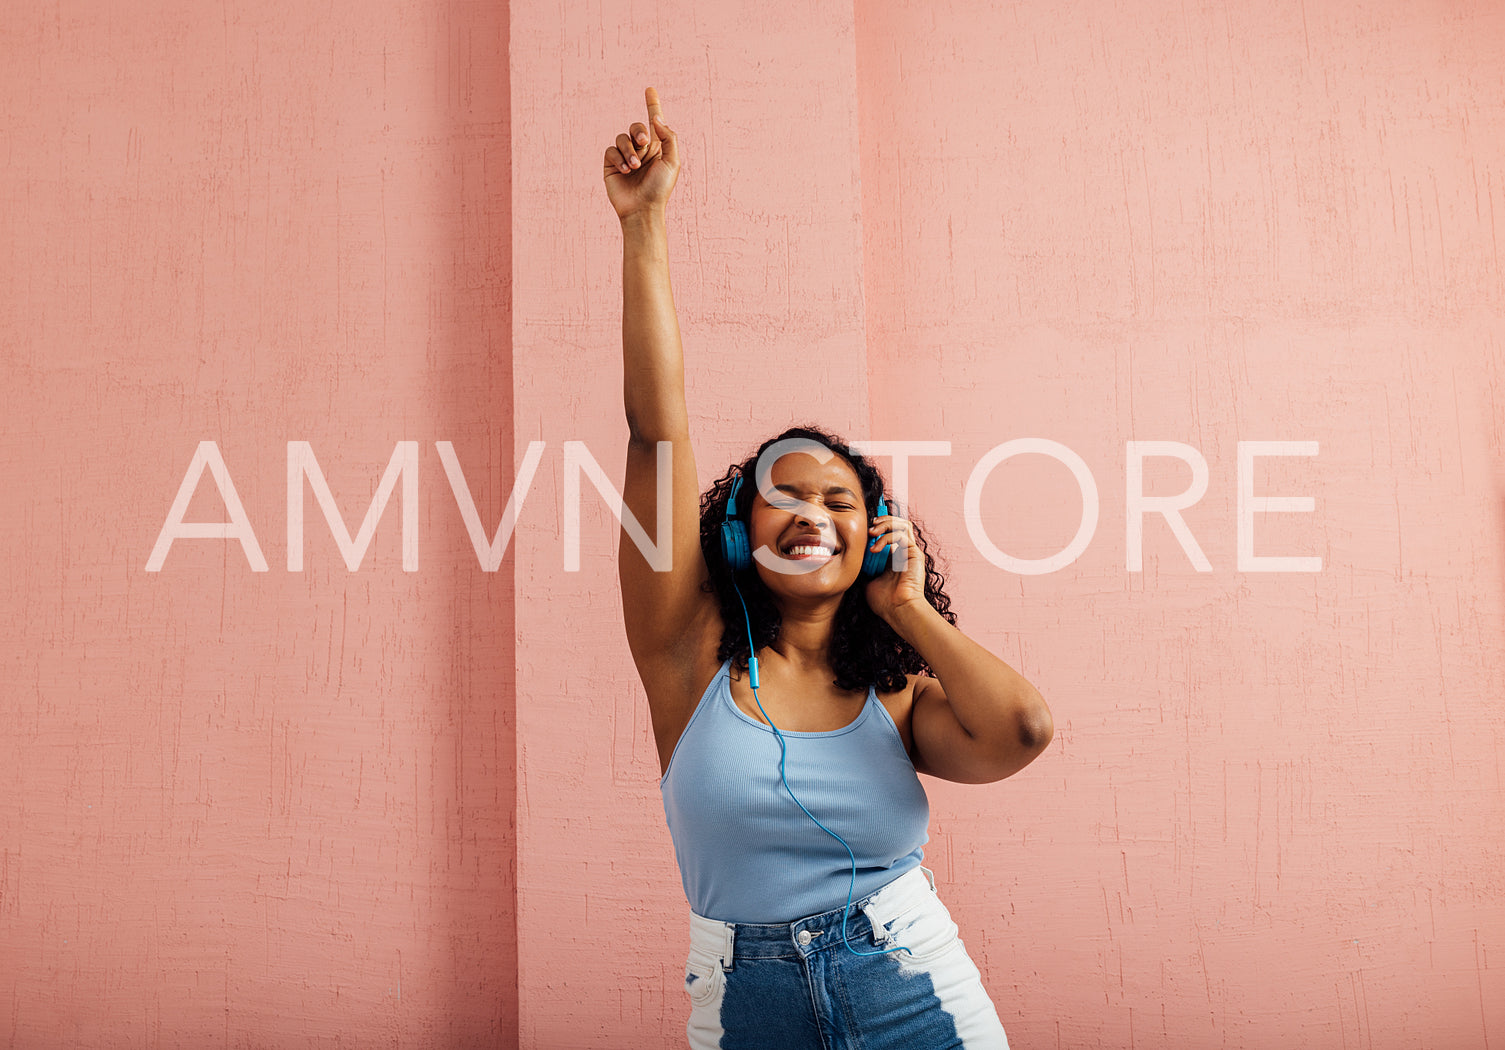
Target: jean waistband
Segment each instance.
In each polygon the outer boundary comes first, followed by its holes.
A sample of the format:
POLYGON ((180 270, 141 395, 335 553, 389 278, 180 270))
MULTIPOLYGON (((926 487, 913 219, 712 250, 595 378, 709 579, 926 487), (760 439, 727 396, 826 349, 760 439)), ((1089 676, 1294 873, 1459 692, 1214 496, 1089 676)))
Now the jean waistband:
POLYGON ((935 896, 934 874, 922 865, 905 873, 865 899, 830 911, 782 924, 727 923, 691 913, 691 947, 721 962, 724 970, 732 970, 735 959, 796 957, 841 946, 843 917, 846 913, 846 937, 855 944, 882 945, 888 938, 887 924, 917 904, 935 896))

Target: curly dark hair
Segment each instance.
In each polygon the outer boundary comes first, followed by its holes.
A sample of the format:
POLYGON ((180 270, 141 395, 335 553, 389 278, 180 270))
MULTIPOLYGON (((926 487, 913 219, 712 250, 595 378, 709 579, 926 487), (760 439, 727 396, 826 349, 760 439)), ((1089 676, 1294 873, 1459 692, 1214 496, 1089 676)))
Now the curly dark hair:
MULTIPOLYGON (((843 457, 858 475, 869 519, 886 489, 879 469, 840 438, 812 425, 791 428, 764 442, 750 458, 733 465, 700 497, 700 542, 710 577, 702 587, 717 597, 724 626, 717 658, 730 660, 744 674, 748 664, 748 633, 733 576, 746 603, 754 645, 759 648, 772 644, 780 633, 781 614, 754 566, 734 574, 722 556, 720 532, 730 491, 739 474, 747 479, 738 495, 745 511, 752 498, 751 483, 758 458, 775 442, 800 438, 820 443, 843 457)), ((860 577, 844 594, 836 614, 830 659, 836 674, 835 685, 842 690, 866 689, 870 684, 885 692, 902 688, 908 674, 931 674, 930 668, 917 651, 871 610, 866 599, 866 581, 860 577)), ((945 581, 919 522, 909 517, 916 540, 926 558, 925 599, 953 626, 957 620, 944 589, 945 581)))

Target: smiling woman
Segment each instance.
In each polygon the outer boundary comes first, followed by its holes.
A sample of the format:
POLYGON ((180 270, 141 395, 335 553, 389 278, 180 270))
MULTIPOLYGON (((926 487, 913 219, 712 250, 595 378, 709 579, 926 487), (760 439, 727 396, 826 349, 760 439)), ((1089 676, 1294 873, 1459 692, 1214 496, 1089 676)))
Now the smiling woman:
POLYGON ((648 122, 632 124, 606 151, 603 180, 622 227, 624 404, 630 433, 623 501, 638 521, 657 521, 658 444, 672 445, 672 557, 668 572, 658 572, 624 531, 618 557, 628 643, 646 691, 660 760, 663 802, 691 912, 686 982, 692 1047, 1007 1048, 1003 1027, 922 859, 930 812, 917 771, 971 784, 1004 779, 1037 757, 1053 737, 1051 714, 1037 690, 1016 671, 960 631, 920 528, 888 507, 879 470, 837 437, 812 426, 777 434, 699 495, 685 402, 682 348, 669 279, 666 207, 680 171, 679 144, 651 87, 646 90, 648 122))
MULTIPOLYGON (((756 651, 775 644, 782 632, 782 607, 804 592, 819 595, 840 579, 850 558, 858 564, 871 545, 870 511, 883 499, 884 483, 878 468, 837 437, 813 426, 793 428, 765 441, 749 459, 731 466, 700 498, 700 543, 709 574, 703 587, 716 595, 723 626, 716 659, 731 660, 736 674, 745 674, 751 654, 742 610, 744 601, 756 651), (753 560, 773 570, 768 576, 752 571, 734 572, 720 553, 723 521, 740 515, 750 517, 753 560), (805 440, 835 452, 824 465, 808 454, 781 455, 771 468, 773 502, 741 481, 754 478, 757 466, 776 445, 805 440), (832 553, 828 556, 807 554, 801 548, 813 543, 832 553), (758 551, 777 551, 783 558, 758 557, 758 551)), ((848 581, 833 623, 830 658, 837 688, 857 691, 875 683, 884 693, 906 686, 907 675, 930 673, 922 657, 877 614, 863 589, 848 581)), ((908 524, 922 555, 924 599, 951 625, 956 622, 942 576, 930 558, 928 542, 918 522, 908 524)))

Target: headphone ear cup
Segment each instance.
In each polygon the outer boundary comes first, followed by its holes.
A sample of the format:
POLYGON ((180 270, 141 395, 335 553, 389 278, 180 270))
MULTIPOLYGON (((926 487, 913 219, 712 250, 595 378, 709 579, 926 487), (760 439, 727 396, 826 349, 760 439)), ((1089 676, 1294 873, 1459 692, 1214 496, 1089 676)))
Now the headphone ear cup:
POLYGON ((720 533, 722 555, 725 562, 732 571, 741 571, 750 567, 752 563, 749 539, 745 523, 736 519, 722 522, 720 533))
POLYGON ((733 480, 725 508, 724 519, 720 527, 721 550, 724 562, 733 571, 743 571, 752 565, 749 534, 745 522, 737 518, 737 500, 742 484, 742 477, 739 473, 733 480))
MULTIPOLYGON (((863 578, 877 577, 889 567, 892 551, 886 546, 876 551, 866 550, 861 571, 863 578)), ((889 514, 885 498, 880 496, 874 515, 875 518, 889 514)))

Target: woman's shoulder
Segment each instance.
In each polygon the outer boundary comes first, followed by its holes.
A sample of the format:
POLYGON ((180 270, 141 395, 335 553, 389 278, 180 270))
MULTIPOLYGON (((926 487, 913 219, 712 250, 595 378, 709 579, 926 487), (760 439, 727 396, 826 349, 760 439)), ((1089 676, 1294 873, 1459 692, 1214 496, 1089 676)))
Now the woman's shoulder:
POLYGON ((907 698, 911 700, 918 685, 927 680, 927 676, 915 674, 906 674, 904 683, 894 690, 885 690, 875 685, 873 689, 877 696, 886 703, 894 699, 907 698))

